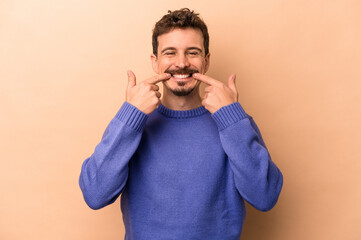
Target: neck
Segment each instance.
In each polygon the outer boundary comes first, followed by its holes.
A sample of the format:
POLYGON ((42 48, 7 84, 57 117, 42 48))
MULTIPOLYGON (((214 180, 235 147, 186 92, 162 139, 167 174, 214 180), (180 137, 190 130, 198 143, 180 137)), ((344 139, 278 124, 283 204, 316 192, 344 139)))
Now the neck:
POLYGON ((165 87, 163 87, 163 97, 161 101, 164 106, 169 109, 176 110, 189 110, 197 108, 203 105, 201 103, 202 100, 199 94, 199 87, 196 87, 189 95, 185 96, 177 96, 173 94, 170 90, 165 87))

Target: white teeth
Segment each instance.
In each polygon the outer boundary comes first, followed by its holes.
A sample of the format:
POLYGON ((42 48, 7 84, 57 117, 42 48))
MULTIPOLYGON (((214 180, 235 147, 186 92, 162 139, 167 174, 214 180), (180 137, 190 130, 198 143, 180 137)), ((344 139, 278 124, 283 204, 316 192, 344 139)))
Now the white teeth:
POLYGON ((173 75, 174 78, 187 78, 191 75, 188 74, 186 75, 173 75))

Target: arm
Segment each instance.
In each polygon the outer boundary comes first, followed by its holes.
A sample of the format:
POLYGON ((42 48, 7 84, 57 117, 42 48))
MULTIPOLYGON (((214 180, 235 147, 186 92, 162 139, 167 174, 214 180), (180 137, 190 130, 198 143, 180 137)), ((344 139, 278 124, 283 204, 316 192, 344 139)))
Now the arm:
POLYGON ((99 209, 112 203, 116 200, 123 190, 128 178, 128 164, 139 145, 145 122, 149 114, 157 108, 160 102, 160 98, 159 87, 155 84, 170 78, 170 74, 163 74, 154 76, 138 84, 136 82, 136 77, 132 71, 128 71, 128 82, 126 94, 126 101, 108 126, 104 133, 101 141, 97 146, 93 154, 89 158, 84 161, 79 180, 79 184, 86 202, 91 209, 99 209))
POLYGON ((128 164, 131 158, 138 147, 140 141, 147 115, 140 111, 129 103, 125 102, 114 118, 111 121, 104 133, 101 141, 96 147, 94 153, 87 159, 83 163, 79 180, 79 184, 86 202, 91 209, 99 209, 114 202, 122 191, 126 183, 128 176, 128 164))
POLYGON ((269 153, 265 145, 258 128, 253 119, 245 113, 240 104, 237 102, 221 108, 212 115, 218 126, 220 133, 221 142, 230 162, 231 168, 234 174, 234 179, 236 187, 243 198, 253 206, 259 210, 264 211, 270 210, 276 204, 283 184, 283 177, 280 171, 272 161, 269 153))

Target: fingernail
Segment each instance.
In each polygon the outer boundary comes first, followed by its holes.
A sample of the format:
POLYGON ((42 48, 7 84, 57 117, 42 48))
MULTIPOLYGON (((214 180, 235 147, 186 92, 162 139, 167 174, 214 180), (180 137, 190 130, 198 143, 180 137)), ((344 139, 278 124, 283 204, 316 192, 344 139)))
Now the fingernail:
POLYGON ((199 75, 197 73, 193 73, 193 76, 196 77, 199 75))

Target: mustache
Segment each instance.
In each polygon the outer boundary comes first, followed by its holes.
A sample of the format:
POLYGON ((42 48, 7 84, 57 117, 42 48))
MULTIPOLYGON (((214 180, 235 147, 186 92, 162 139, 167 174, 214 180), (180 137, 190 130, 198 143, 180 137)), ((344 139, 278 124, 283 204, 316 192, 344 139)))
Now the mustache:
POLYGON ((174 70, 169 69, 165 70, 165 73, 169 73, 173 75, 176 74, 191 74, 200 72, 196 69, 186 68, 182 69, 178 69, 174 70))

